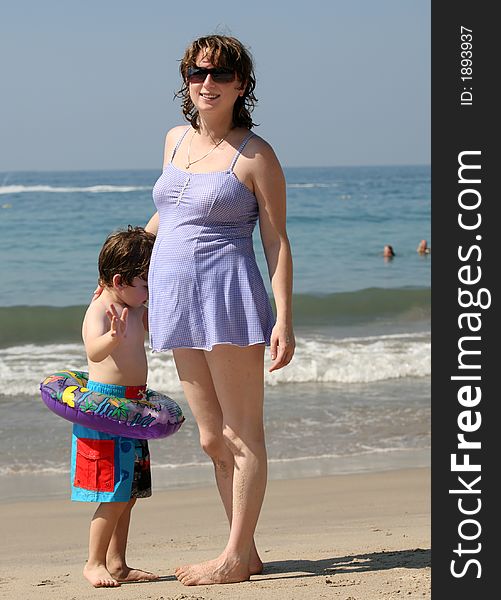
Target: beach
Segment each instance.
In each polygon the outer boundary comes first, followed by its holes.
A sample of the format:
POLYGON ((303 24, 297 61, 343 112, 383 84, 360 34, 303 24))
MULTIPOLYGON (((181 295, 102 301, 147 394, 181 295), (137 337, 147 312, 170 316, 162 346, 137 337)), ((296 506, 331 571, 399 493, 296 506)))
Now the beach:
MULTIPOLYGON (((294 257, 294 319, 297 348, 289 367, 265 376, 265 423, 270 479, 256 538, 266 571, 239 585, 185 588, 173 576, 176 565, 214 558, 226 543, 227 525, 214 483, 211 462, 200 448, 197 426, 185 401, 171 354, 152 353, 146 343, 150 387, 175 399, 187 418, 176 435, 150 443, 154 497, 138 503, 134 511, 129 549, 130 565, 158 572, 161 582, 123 585, 119 590, 95 590, 82 578, 89 523, 94 507, 69 501, 69 464, 71 423, 54 415, 40 399, 40 380, 62 369, 87 370, 81 335, 81 320, 95 288, 97 255, 105 236, 117 228, 147 223, 153 211, 151 189, 159 173, 151 170, 0 173, 0 252, 9 259, 0 263, 0 428, 0 502, 3 536, 0 552, 0 598, 80 600, 102 598, 169 600, 266 599, 282 600, 427 598, 430 594, 429 472, 430 456, 431 255, 419 256, 415 251, 420 238, 430 240, 430 167, 287 168, 288 226, 294 257), (30 232, 30 244, 25 243, 26 214, 37 214, 37 228, 30 232), (384 261, 381 251, 388 242, 395 248, 395 260, 384 261)), ((264 279, 268 281, 262 247, 256 227, 255 251, 264 279)))
POLYGON ((150 499, 139 500, 133 512, 128 555, 129 565, 150 570, 160 575, 160 580, 152 583, 123 584, 119 589, 94 590, 81 574, 86 559, 88 527, 95 506, 59 498, 1 504, 3 533, 0 548, 0 598, 83 600, 98 598, 170 600, 318 600, 324 598, 338 598, 344 600, 371 600, 401 598, 420 599, 430 598, 430 468, 416 468, 389 471, 270 481, 256 536, 256 542, 265 566, 263 574, 252 576, 250 581, 239 584, 185 587, 173 575, 176 565, 212 559, 223 548, 227 534, 227 524, 214 486, 155 492, 150 499))

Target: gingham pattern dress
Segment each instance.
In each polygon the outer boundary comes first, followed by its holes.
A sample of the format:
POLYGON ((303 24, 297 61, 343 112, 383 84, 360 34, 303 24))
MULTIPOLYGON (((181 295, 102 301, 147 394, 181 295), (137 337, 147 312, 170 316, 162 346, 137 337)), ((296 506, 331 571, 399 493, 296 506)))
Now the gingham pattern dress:
POLYGON ((254 134, 250 133, 242 142, 228 170, 205 173, 190 173, 173 166, 172 160, 188 128, 176 145, 170 162, 164 169, 153 189, 153 198, 159 214, 159 227, 149 269, 149 317, 150 345, 154 352, 184 347, 211 350, 215 344, 231 344, 246 346, 261 343, 269 344, 274 318, 269 299, 254 255, 252 235, 258 216, 258 204, 254 194, 234 175, 233 168, 246 143, 254 134))

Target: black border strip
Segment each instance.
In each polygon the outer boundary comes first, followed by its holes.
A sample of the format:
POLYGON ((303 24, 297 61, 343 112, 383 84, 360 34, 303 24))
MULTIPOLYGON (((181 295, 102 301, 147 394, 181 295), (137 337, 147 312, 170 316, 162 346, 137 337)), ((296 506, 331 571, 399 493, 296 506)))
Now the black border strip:
POLYGON ((432 600, 475 598, 474 593, 492 590, 486 597, 497 597, 496 574, 499 569, 496 539, 499 528, 496 488, 501 475, 498 456, 501 437, 500 399, 495 374, 501 370, 501 357, 497 351, 498 330, 494 322, 500 274, 497 263, 500 253, 497 244, 501 231, 496 218, 499 195, 495 189, 500 157, 494 139, 499 120, 494 109, 499 68, 495 56, 499 35, 493 11, 494 3, 465 1, 446 2, 437 0, 432 3, 432 237, 433 241, 432 304, 432 600))

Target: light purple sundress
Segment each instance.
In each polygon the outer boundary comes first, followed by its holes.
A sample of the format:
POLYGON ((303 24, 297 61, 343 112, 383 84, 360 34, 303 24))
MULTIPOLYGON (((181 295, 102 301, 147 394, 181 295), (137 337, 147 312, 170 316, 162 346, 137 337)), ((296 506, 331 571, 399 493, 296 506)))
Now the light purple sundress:
POLYGON ((177 143, 172 156, 153 188, 153 198, 159 214, 159 227, 149 269, 149 317, 150 345, 154 352, 184 347, 211 350, 215 344, 231 344, 246 346, 261 343, 269 344, 274 318, 269 299, 254 255, 252 235, 258 216, 258 204, 254 194, 234 175, 233 168, 246 143, 254 134, 250 133, 242 142, 228 170, 206 173, 190 173, 173 166, 172 160, 189 127, 177 143))

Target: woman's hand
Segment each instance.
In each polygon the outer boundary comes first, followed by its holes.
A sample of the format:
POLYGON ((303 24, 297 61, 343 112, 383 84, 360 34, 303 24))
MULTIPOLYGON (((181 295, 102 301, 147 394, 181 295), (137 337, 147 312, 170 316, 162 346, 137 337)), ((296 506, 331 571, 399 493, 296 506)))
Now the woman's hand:
POLYGON ((103 286, 102 288, 99 284, 93 293, 92 301, 96 300, 101 294, 103 291, 103 286))
POLYGON ((295 338, 291 327, 277 323, 272 330, 271 339, 271 353, 272 365, 268 371, 271 372, 279 369, 289 364, 293 357, 295 349, 295 338))

